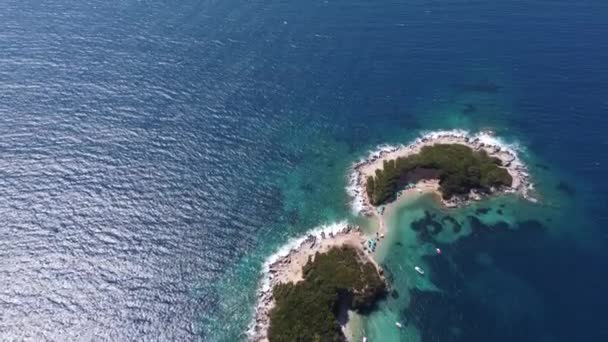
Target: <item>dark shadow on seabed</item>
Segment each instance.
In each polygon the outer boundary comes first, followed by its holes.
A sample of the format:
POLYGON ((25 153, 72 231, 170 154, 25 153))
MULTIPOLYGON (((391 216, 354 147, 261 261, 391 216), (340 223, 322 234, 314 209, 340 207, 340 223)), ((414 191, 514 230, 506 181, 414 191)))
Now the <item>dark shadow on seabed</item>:
POLYGON ((402 312, 404 320, 420 329, 423 342, 446 341, 596 341, 605 340, 606 334, 602 327, 596 325, 598 317, 603 316, 608 300, 603 292, 608 288, 608 278, 601 275, 608 267, 607 260, 572 246, 571 242, 565 239, 555 239, 545 234, 548 227, 537 221, 521 221, 510 227, 507 223, 501 222, 491 225, 484 224, 477 217, 471 216, 467 219, 474 230, 471 234, 451 244, 438 244, 444 253, 425 257, 432 270, 432 281, 441 291, 412 290, 410 305, 402 312))

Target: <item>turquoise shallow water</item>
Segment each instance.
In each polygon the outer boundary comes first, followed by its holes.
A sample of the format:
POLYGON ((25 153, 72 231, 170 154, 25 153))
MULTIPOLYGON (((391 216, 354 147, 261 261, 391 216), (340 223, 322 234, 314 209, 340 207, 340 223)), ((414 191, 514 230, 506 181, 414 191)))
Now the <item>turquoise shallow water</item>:
MULTIPOLYGON (((465 316, 468 309, 463 307, 458 308, 459 312, 448 312, 453 309, 444 303, 438 302, 435 307, 422 308, 418 297, 422 295, 442 297, 450 290, 464 296, 466 290, 471 291, 480 302, 493 301, 484 298, 485 292, 492 292, 498 296, 505 296, 506 305, 512 305, 510 301, 521 298, 516 287, 506 284, 502 287, 492 288, 469 275, 465 268, 479 266, 491 272, 501 273, 493 264, 491 246, 480 244, 472 245, 465 253, 470 253, 473 265, 458 264, 458 260, 450 254, 463 241, 470 239, 471 235, 484 234, 486 230, 500 234, 507 232, 522 221, 533 219, 547 222, 553 215, 538 209, 530 211, 531 203, 517 198, 497 198, 477 203, 467 208, 445 210, 431 195, 424 195, 402 205, 395 213, 389 224, 391 230, 386 239, 384 249, 380 256, 381 262, 393 287, 386 301, 380 303, 378 310, 369 316, 363 331, 370 341, 419 341, 429 338, 429 333, 442 340, 457 340, 471 335, 469 329, 476 329, 457 318, 443 326, 439 323, 433 326, 433 331, 420 330, 419 322, 428 319, 445 319, 446 315, 465 316), (462 281, 464 285, 457 289, 444 289, 441 282, 435 280, 452 277, 454 282, 462 281), (425 275, 420 275, 413 269, 417 265, 425 271, 425 275), (395 325, 397 321, 405 327, 398 329, 395 325), (450 275, 436 273, 446 272, 446 267, 450 275), (435 311, 443 313, 435 316, 435 311), (436 253, 439 247, 441 254, 436 253), (436 267, 439 262, 442 267, 436 267)), ((524 299, 531 305, 540 300, 527 293, 531 298, 524 299)), ((505 313, 498 313, 502 319, 516 319, 505 313)), ((524 311, 534 309, 522 304, 524 311)), ((502 284, 503 279, 491 279, 502 284)))

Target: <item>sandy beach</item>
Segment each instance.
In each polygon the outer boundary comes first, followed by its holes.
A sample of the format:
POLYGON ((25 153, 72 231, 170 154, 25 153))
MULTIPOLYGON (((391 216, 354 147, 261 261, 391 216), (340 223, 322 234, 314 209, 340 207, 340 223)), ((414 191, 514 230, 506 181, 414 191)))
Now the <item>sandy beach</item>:
POLYGON ((423 180, 418 182, 414 188, 400 191, 394 201, 392 201, 382 206, 381 213, 376 209, 376 216, 378 220, 378 230, 379 234, 387 234, 387 225, 386 220, 393 215, 394 211, 403 203, 422 195, 431 193, 440 196, 439 185, 438 180, 423 180))

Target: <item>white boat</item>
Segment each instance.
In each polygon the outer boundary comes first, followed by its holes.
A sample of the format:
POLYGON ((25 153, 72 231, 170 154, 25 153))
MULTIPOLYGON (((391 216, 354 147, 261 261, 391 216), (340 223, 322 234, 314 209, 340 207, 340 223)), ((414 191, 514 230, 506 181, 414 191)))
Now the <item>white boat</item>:
POLYGON ((367 338, 365 337, 364 336, 362 341, 364 342, 367 342, 367 338))
POLYGON ((419 266, 415 266, 414 268, 419 274, 424 275, 425 273, 419 266))
POLYGON ((395 323, 395 324, 398 328, 402 328, 402 324, 398 322, 395 323))

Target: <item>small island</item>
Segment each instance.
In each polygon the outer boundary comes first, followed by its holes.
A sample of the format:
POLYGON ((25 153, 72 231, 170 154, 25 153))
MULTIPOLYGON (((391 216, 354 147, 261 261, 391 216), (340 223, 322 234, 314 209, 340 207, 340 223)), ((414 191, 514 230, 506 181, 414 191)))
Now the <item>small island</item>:
POLYGON ((491 132, 484 132, 474 135, 459 131, 446 131, 427 134, 408 145, 382 147, 363 160, 354 165, 347 190, 353 199, 353 209, 368 216, 382 216, 380 207, 398 203, 401 197, 412 191, 436 193, 447 208, 467 205, 471 200, 479 200, 484 196, 499 193, 515 193, 532 201, 537 201, 529 194, 532 187, 526 166, 520 161, 515 150, 504 145, 494 138, 491 132))
POLYGON ((473 190, 484 193, 490 193, 495 189, 506 188, 511 186, 513 180, 507 169, 502 167, 502 161, 496 157, 490 157, 484 149, 475 151, 467 145, 455 144, 439 144, 423 146, 419 153, 388 160, 384 160, 382 169, 377 169, 374 176, 368 176, 366 183, 366 192, 372 205, 377 206, 395 197, 396 193, 407 184, 416 183, 422 179, 439 179, 439 190, 446 201, 456 195, 467 195, 473 190))
POLYGON ((385 294, 387 285, 380 268, 370 254, 366 252, 366 243, 368 239, 359 227, 344 223, 340 223, 313 231, 305 237, 292 241, 288 248, 278 252, 266 263, 262 284, 258 292, 258 303, 256 307, 254 319, 248 333, 248 340, 253 341, 346 341, 343 330, 345 322, 337 318, 348 310, 363 312, 370 310, 378 299, 385 294))
POLYGON ((349 309, 360 311, 369 310, 374 304, 377 298, 382 297, 386 290, 386 285, 376 267, 360 250, 347 246, 336 247, 323 254, 317 253, 314 258, 310 257, 308 262, 303 268, 304 280, 296 283, 278 284, 273 291, 273 296, 276 302, 275 306, 270 312, 269 340, 278 342, 305 341, 346 341, 338 319, 339 313, 349 309))

